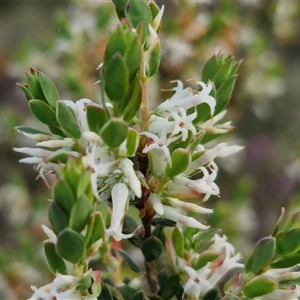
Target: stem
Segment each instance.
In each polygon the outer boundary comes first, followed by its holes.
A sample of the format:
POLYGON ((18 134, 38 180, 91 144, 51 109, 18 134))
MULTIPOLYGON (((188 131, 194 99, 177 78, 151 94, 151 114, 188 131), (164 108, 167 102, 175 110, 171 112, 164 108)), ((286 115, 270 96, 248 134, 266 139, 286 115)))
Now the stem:
POLYGON ((149 124, 149 112, 148 99, 147 86, 147 81, 142 79, 142 96, 141 111, 140 109, 141 115, 141 125, 142 131, 148 130, 149 124))
POLYGON ((149 262, 145 261, 146 275, 147 280, 149 285, 150 291, 150 293, 155 294, 157 294, 159 287, 156 274, 155 265, 155 261, 153 262, 149 262))

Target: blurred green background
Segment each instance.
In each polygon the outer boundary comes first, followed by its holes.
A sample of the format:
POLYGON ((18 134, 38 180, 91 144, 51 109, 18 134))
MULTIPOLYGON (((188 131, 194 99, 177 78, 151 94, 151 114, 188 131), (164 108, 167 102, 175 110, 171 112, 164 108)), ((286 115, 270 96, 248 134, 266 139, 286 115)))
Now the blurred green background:
MULTIPOLYGON (((160 35, 163 51, 161 69, 151 82, 150 103, 152 107, 169 96, 163 89, 171 88, 170 80, 178 79, 185 80, 191 78, 198 80, 205 61, 212 55, 221 51, 225 55, 232 54, 243 60, 234 92, 228 110, 227 119, 232 121, 236 128, 221 139, 231 144, 245 145, 245 149, 237 155, 217 161, 221 168, 217 181, 221 189, 221 199, 211 198, 208 204, 216 209, 214 215, 208 218, 209 224, 221 228, 237 248, 245 255, 251 251, 251 247, 258 239, 271 233, 282 206, 290 213, 300 208, 300 192, 299 188, 300 168, 299 144, 300 138, 300 3, 296 1, 157 1, 158 5, 165 4, 165 12, 160 35)), ((20 155, 12 151, 13 147, 34 146, 30 141, 16 133, 13 127, 21 125, 39 126, 37 121, 31 117, 25 98, 15 83, 24 81, 24 72, 31 66, 48 74, 55 82, 63 99, 77 100, 84 97, 99 102, 99 89, 93 84, 98 80, 96 68, 102 59, 109 33, 117 22, 112 4, 107 1, 32 1, 0 1, 0 221, 0 299, 25 299, 31 295, 30 285, 42 285, 50 280, 43 254, 42 241, 45 237, 40 225, 47 222, 47 207, 51 192, 33 170, 31 166, 18 164, 20 155)))

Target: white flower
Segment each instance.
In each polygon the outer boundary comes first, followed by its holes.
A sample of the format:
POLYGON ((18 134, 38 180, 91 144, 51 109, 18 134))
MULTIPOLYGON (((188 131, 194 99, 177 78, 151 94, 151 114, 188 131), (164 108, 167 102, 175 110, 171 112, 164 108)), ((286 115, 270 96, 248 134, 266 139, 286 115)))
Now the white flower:
POLYGON ((179 223, 188 227, 198 228, 204 230, 208 229, 210 227, 201 223, 195 219, 191 217, 186 216, 175 209, 161 203, 161 197, 157 195, 152 193, 149 198, 150 198, 151 203, 155 212, 165 218, 179 223))
POLYGON ((133 236, 133 232, 132 234, 123 234, 122 231, 123 223, 125 212, 125 210, 129 194, 129 193, 128 189, 126 185, 122 183, 118 183, 113 186, 111 193, 112 197, 112 210, 111 223, 110 227, 106 230, 106 236, 113 236, 113 238, 117 241, 119 241, 123 239, 129 238, 133 236))
POLYGON ((285 289, 278 289, 266 295, 265 294, 263 299, 276 300, 298 300, 300 296, 300 286, 298 285, 292 285, 294 286, 290 286, 285 289))
POLYGON ((133 163, 130 159, 126 158, 122 158, 120 163, 120 167, 124 174, 128 180, 129 185, 133 191, 135 195, 139 198, 141 198, 142 195, 141 184, 133 168, 133 163))
POLYGON ((163 127, 160 137, 152 133, 148 132, 142 132, 141 134, 145 135, 150 138, 153 142, 152 142, 147 146, 143 149, 143 153, 147 153, 152 150, 156 149, 163 152, 165 157, 165 158, 170 165, 170 167, 172 163, 171 161, 171 157, 168 145, 179 138, 180 137, 175 137, 168 139, 165 127, 163 127))
POLYGON ((75 145, 75 141, 71 138, 63 138, 65 139, 53 140, 49 140, 40 142, 35 145, 41 147, 54 148, 71 148, 75 145))
POLYGON ((216 100, 211 96, 209 94, 213 86, 209 83, 207 85, 202 82, 196 82, 202 87, 202 91, 194 91, 188 88, 182 90, 182 84, 179 80, 177 83, 177 87, 173 89, 177 92, 172 97, 159 105, 155 111, 158 115, 165 116, 167 115, 169 111, 179 111, 179 106, 186 111, 190 108, 194 107, 202 103, 207 103, 209 106, 211 111, 211 115, 213 115, 216 103, 216 100))
POLYGON ((205 132, 212 134, 225 133, 232 129, 233 127, 230 121, 222 124, 218 124, 218 126, 216 123, 225 116, 226 112, 226 110, 224 110, 217 115, 206 121, 198 125, 201 128, 205 130, 205 132))
POLYGON ((73 276, 69 275, 62 275, 58 273, 52 283, 38 288, 32 285, 31 288, 35 293, 27 300, 54 300, 52 299, 61 300, 82 300, 80 292, 75 290, 78 283, 79 279, 73 276))
POLYGON ((207 200, 210 195, 218 195, 219 193, 219 189, 215 183, 213 181, 216 175, 216 171, 213 171, 210 175, 208 172, 205 168, 201 169, 204 174, 203 178, 195 180, 190 179, 188 178, 183 175, 179 175, 175 176, 172 180, 176 183, 185 186, 198 193, 202 194, 206 194, 204 201, 207 200))
POLYGON ((243 269, 244 267, 245 266, 241 263, 236 262, 241 259, 241 255, 242 254, 238 253, 230 258, 230 253, 226 252, 225 257, 223 261, 221 261, 221 265, 220 266, 218 261, 216 269, 213 261, 210 265, 212 269, 212 274, 209 278, 209 282, 214 286, 229 270, 236 268, 243 269))
POLYGON ((173 207, 176 208, 180 208, 185 210, 188 211, 199 213, 213 213, 213 210, 211 209, 205 208, 200 206, 193 203, 188 202, 184 201, 181 201, 175 198, 167 197, 165 198, 163 198, 163 203, 173 207))
POLYGON ((184 288, 184 292, 188 295, 192 295, 193 296, 198 300, 199 296, 205 294, 208 290, 212 288, 213 286, 206 278, 207 276, 210 272, 210 270, 206 264, 206 266, 197 271, 192 268, 188 266, 183 267, 190 277, 183 287, 184 288))

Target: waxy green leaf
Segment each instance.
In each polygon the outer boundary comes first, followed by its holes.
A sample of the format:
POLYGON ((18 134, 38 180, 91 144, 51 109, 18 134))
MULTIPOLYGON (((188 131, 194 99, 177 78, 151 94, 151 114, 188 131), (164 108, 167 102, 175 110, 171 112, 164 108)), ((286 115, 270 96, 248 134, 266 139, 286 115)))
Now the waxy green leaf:
POLYGON ((70 215, 70 213, 75 202, 75 197, 72 190, 70 186, 66 181, 62 180, 61 180, 59 181, 58 181, 54 188, 54 199, 55 201, 62 210, 68 215, 70 215))
POLYGON ((206 83, 206 82, 211 81, 213 82, 217 72, 218 68, 218 63, 217 58, 214 54, 205 64, 202 73, 202 81, 206 83))
POLYGON ((52 202, 50 205, 48 215, 49 215, 49 219, 53 229, 54 233, 57 234, 61 232, 62 230, 68 226, 68 217, 64 211, 62 209, 56 202, 52 202))
POLYGON ((286 232, 280 232, 276 237, 276 249, 278 254, 282 256, 288 256, 292 255, 300 250, 300 228, 298 227, 286 232))
POLYGON ((37 100, 33 99, 35 100, 30 100, 29 103, 30 109, 35 117, 44 124, 56 127, 60 125, 57 121, 55 112, 48 104, 41 100, 37 100))
POLYGON ((37 73, 36 75, 25 73, 27 78, 28 88, 33 97, 33 99, 36 99, 46 102, 46 99, 40 84, 37 73))
POLYGON ((92 105, 88 105, 86 108, 86 116, 88 124, 90 130, 98 134, 102 128, 108 120, 108 118, 105 111, 102 107, 92 105))
POLYGON ((63 259, 57 253, 55 244, 49 241, 45 241, 44 244, 44 248, 45 254, 50 271, 54 274, 60 273, 61 274, 67 274, 67 270, 66 265, 63 259))
POLYGON ((128 124, 122 120, 120 119, 115 118, 111 118, 103 127, 100 132, 100 134, 103 140, 108 146, 112 148, 116 148, 120 146, 122 142, 126 139, 128 130, 128 124))
POLYGON ((79 125, 72 109, 67 106, 64 102, 58 100, 57 105, 57 119, 59 123, 61 128, 68 136, 73 138, 78 139, 81 137, 81 131, 79 125))
POLYGON ((263 275, 255 277, 247 283, 244 287, 243 291, 246 297, 251 299, 252 298, 259 297, 268 294, 272 292, 278 288, 278 281, 273 277, 266 275, 263 275))
POLYGON ((29 90, 27 85, 24 85, 17 83, 17 87, 18 85, 24 93, 26 97, 27 100, 31 100, 35 98, 33 96, 32 94, 29 90))
POLYGON ((176 227, 175 227, 172 232, 172 241, 175 252, 180 258, 183 258, 184 252, 184 240, 182 232, 176 227))
POLYGON ((90 216, 87 227, 87 233, 85 238, 86 248, 87 249, 96 242, 102 238, 103 240, 105 236, 105 227, 101 212, 96 212, 91 216, 90 216))
POLYGON ((39 77, 40 86, 47 101, 52 108, 55 109, 56 105, 56 103, 59 99, 59 95, 55 85, 51 78, 45 74, 41 72, 40 72, 38 77, 39 77))
POLYGON ((79 233, 84 229, 92 212, 93 208, 93 206, 91 202, 87 197, 87 196, 83 194, 76 201, 72 208, 72 209, 69 221, 69 227, 79 233))
MULTIPOLYGON (((105 91, 110 100, 113 102, 115 106, 119 104, 116 103, 122 102, 125 98, 128 91, 129 85, 129 72, 124 60, 122 56, 118 53, 112 57, 109 61, 105 69, 104 77, 105 79, 105 91)), ((116 107, 113 107, 117 115, 123 113, 119 111, 116 111, 116 107)))
POLYGON ((165 171, 167 176, 171 178, 177 175, 182 173, 187 170, 190 164, 191 160, 191 155, 189 150, 187 149, 179 148, 181 149, 176 149, 171 155, 172 167, 168 164, 165 171))
POLYGON ((147 262, 150 262, 156 260, 161 254, 163 250, 163 245, 161 241, 158 238, 154 237, 148 237, 143 243, 141 247, 142 252, 147 262))
POLYGON ((260 240, 259 240, 255 246, 254 250, 250 257, 245 266, 245 270, 247 273, 251 272, 255 274, 257 274, 261 271, 267 266, 268 266, 272 259, 274 255, 275 249, 275 238, 271 237, 267 237, 260 240))
POLYGON ((117 250, 119 254, 124 260, 129 267, 129 268, 135 272, 140 272, 140 269, 132 259, 129 254, 125 251, 121 249, 119 249, 117 250))
POLYGON ((170 275, 167 279, 164 286, 162 288, 161 295, 163 298, 164 299, 168 299, 172 298, 180 287, 180 275, 177 273, 170 275))
POLYGON ((58 236, 57 245, 57 251, 60 256, 64 259, 72 263, 79 263, 82 258, 83 258, 85 250, 85 246, 83 237, 80 234, 73 230, 69 228, 65 228, 58 236))
POLYGON ((146 74, 149 78, 156 74, 158 70, 160 65, 161 55, 161 47, 159 39, 158 38, 155 42, 155 45, 152 50, 149 54, 149 58, 148 65, 146 69, 146 74))

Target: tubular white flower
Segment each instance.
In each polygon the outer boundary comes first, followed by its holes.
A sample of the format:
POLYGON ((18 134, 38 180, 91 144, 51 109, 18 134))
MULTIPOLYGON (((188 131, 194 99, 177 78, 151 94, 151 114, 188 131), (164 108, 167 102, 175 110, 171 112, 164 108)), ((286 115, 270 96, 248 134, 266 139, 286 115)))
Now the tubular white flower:
MULTIPOLYGON (((217 195, 219 194, 219 190, 217 186, 211 180, 210 176, 205 168, 203 168, 203 170, 205 169, 207 173, 204 173, 204 177, 200 179, 196 180, 192 180, 182 175, 175 176, 172 180, 176 183, 183 185, 191 189, 192 190, 202 194, 207 194, 208 196, 204 199, 206 200, 211 195, 217 195)), ((214 173, 213 176, 215 176, 214 173)))
POLYGON ((168 198, 163 198, 163 203, 166 204, 167 204, 176 208, 180 208, 185 210, 188 211, 207 214, 213 213, 213 209, 210 209, 202 207, 193 203, 182 201, 179 200, 175 198, 167 197, 168 198))
POLYGON ((209 226, 204 225, 195 219, 191 217, 186 216, 181 213, 177 212, 176 209, 170 207, 161 203, 161 197, 156 194, 151 194, 149 198, 154 209, 156 213, 163 217, 179 223, 189 227, 197 228, 205 230, 209 228, 209 226))
POLYGON ((133 163, 130 159, 126 158, 122 158, 120 163, 120 167, 126 177, 127 177, 129 185, 133 191, 135 195, 139 198, 141 198, 142 195, 141 184, 133 168, 133 163))
POLYGON ((192 268, 188 266, 183 267, 190 277, 183 287, 184 288, 184 292, 188 295, 194 296, 197 299, 202 295, 206 293, 207 291, 213 287, 213 286, 206 278, 210 271, 210 270, 207 266, 207 265, 197 271, 192 268))
POLYGON ((274 291, 271 293, 264 295, 264 299, 269 300, 295 300, 299 299, 300 295, 300 287, 297 283, 297 285, 293 285, 288 287, 285 289, 278 289, 274 291))
POLYGON ((113 238, 117 241, 119 241, 123 239, 129 238, 133 236, 133 232, 132 234, 123 234, 122 231, 125 210, 129 194, 129 193, 128 189, 126 185, 122 183, 118 183, 113 186, 111 193, 112 197, 112 212, 111 223, 110 227, 106 230, 106 236, 113 236, 113 238))
POLYGON ((164 212, 162 216, 168 219, 172 220, 188 227, 196 228, 204 230, 206 230, 211 227, 201 223, 195 219, 191 217, 186 216, 181 213, 178 212, 174 209, 170 207, 164 205, 164 212))
POLYGON ((53 140, 43 141, 36 144, 36 146, 42 147, 53 148, 71 148, 75 145, 75 141, 71 138, 65 138, 62 140, 53 140))

